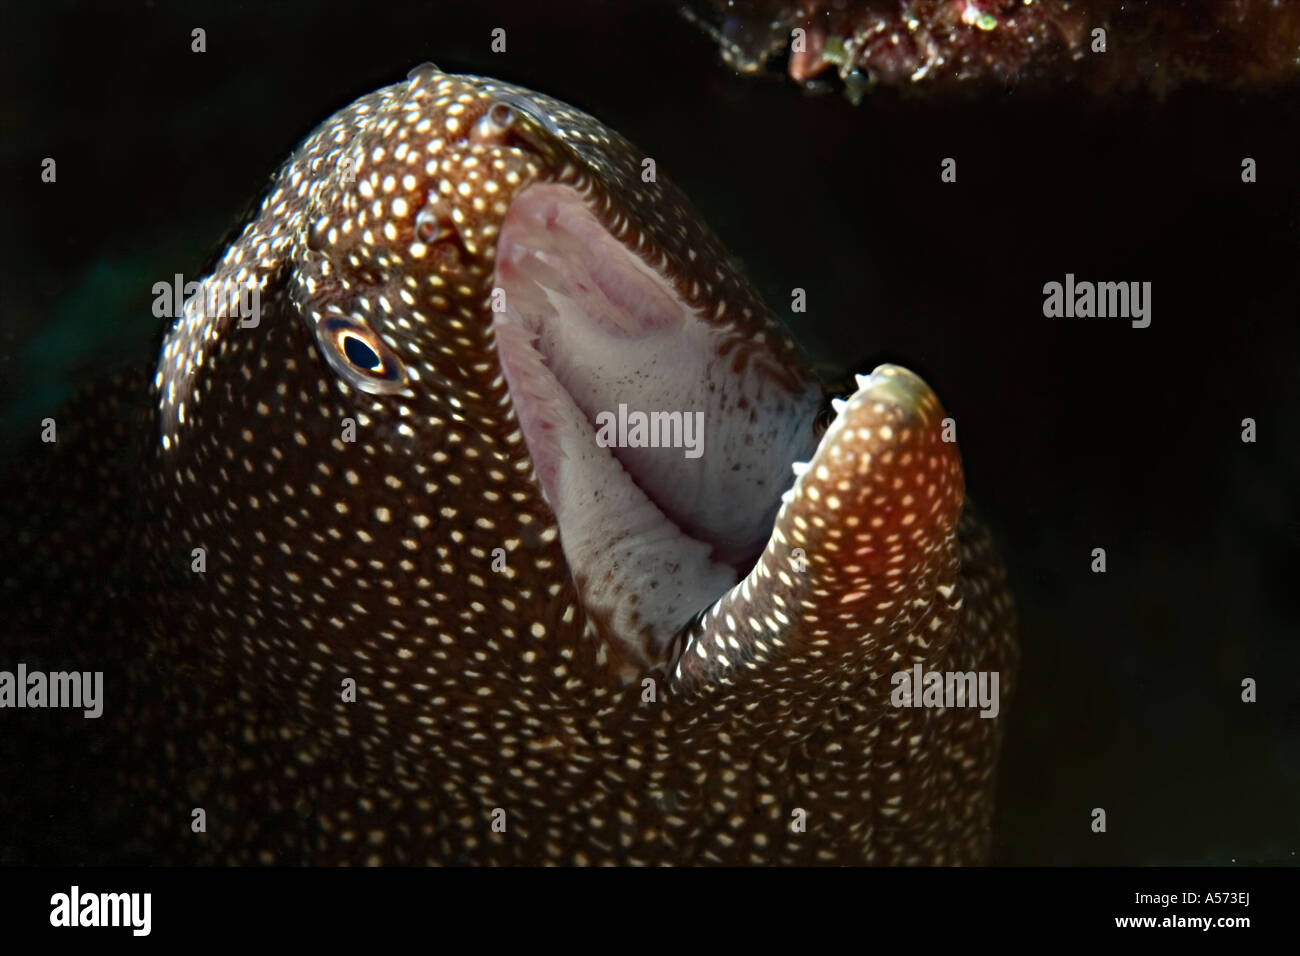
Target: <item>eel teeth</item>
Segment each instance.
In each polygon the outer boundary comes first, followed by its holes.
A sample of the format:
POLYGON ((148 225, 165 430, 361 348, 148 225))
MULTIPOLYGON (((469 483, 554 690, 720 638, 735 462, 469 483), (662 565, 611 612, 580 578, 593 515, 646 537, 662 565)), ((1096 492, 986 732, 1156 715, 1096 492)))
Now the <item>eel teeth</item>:
MULTIPOLYGON (((838 415, 843 412, 847 405, 846 400, 839 398, 833 398, 831 401, 831 405, 834 412, 838 415)), ((861 385, 861 379, 858 384, 861 385)))
POLYGON ((793 473, 796 477, 801 476, 810 468, 809 463, 797 461, 792 463, 792 469, 793 473))

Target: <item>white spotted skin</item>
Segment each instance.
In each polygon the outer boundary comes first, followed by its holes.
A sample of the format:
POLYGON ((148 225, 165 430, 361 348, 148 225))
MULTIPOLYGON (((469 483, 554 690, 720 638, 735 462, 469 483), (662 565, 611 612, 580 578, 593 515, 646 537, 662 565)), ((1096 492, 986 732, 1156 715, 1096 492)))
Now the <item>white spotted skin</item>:
POLYGON ((1005 695, 1014 658, 1011 606, 991 544, 969 515, 956 446, 940 441, 938 400, 918 378, 889 366, 865 382, 830 426, 779 514, 766 550, 751 573, 680 636, 669 658, 648 664, 624 656, 600 615, 585 607, 566 562, 559 529, 539 487, 494 347, 491 316, 494 241, 512 196, 536 181, 566 183, 581 192, 605 226, 724 331, 734 361, 756 363, 794 392, 814 381, 797 350, 693 211, 670 185, 641 182, 641 153, 587 115, 524 89, 426 70, 358 101, 318 128, 281 170, 260 210, 205 282, 256 283, 263 308, 257 328, 240 328, 232 317, 185 317, 167 335, 153 384, 155 417, 139 533, 147 583, 131 648, 130 704, 117 718, 130 740, 112 804, 132 853, 153 861, 259 864, 620 863, 978 863, 987 850, 1000 722, 961 712, 890 708, 889 675, 907 666, 1000 670, 1005 695), (382 395, 349 386, 327 364, 309 326, 329 315, 365 323, 407 368, 407 388, 382 395), (439 241, 421 242, 415 220, 430 194, 438 196, 439 241), (480 119, 502 100, 518 108, 509 134, 480 119), (191 572, 192 548, 206 549, 206 573, 191 572), (206 810, 207 832, 191 831, 193 808, 206 810), (791 548, 805 549, 807 569, 789 568, 791 548), (806 831, 790 827, 795 810, 807 810, 806 831), (346 679, 356 680, 356 703, 342 700, 346 679), (355 421, 355 442, 342 441, 345 419, 355 421), (494 549, 504 549, 505 570, 493 571, 494 549))

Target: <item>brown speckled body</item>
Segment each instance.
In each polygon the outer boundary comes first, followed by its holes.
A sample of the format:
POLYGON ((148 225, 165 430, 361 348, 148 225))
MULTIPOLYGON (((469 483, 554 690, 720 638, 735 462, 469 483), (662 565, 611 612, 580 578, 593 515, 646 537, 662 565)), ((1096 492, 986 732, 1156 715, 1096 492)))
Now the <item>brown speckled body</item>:
MULTIPOLYGON (((204 283, 256 284, 263 308, 256 328, 191 312, 168 333, 146 411, 146 469, 134 472, 127 527, 90 543, 77 559, 93 567, 114 551, 122 588, 82 619, 87 632, 59 653, 84 657, 108 633, 112 733, 93 831, 103 858, 246 863, 977 863, 987 850, 999 723, 970 710, 890 707, 890 675, 917 662, 938 670, 999 670, 1006 695, 1014 653, 1011 604, 990 541, 969 513, 956 446, 941 437, 942 409, 919 378, 891 366, 860 382, 789 493, 755 566, 657 660, 640 660, 585 597, 567 562, 560 529, 538 483, 498 357, 491 308, 496 240, 511 199, 538 181, 571 185, 610 232, 659 272, 719 335, 727 361, 762 368, 768 387, 796 393, 813 385, 796 348, 677 191, 642 178, 642 153, 584 113, 522 89, 428 69, 358 101, 321 126, 282 169, 260 211, 204 283), (384 392, 354 387, 332 370, 312 329, 334 315, 405 367, 407 388, 384 392), (193 832, 194 808, 205 812, 206 831, 193 832)), ((74 422, 56 453, 117 489, 127 480, 110 459, 127 444, 74 422)), ((27 537, 36 561, 69 564, 67 542, 45 533, 27 537)), ((19 651, 72 632, 58 625, 24 629, 19 651)))

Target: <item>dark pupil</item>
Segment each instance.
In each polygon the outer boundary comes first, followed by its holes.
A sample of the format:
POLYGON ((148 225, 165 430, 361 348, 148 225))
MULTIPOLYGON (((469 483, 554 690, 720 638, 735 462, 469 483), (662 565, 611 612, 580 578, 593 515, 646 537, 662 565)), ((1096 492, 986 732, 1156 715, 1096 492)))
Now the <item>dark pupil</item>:
POLYGON ((377 368, 380 364, 379 356, 370 346, 360 339, 353 336, 345 336, 343 345, 345 353, 350 362, 356 366, 369 371, 377 368))

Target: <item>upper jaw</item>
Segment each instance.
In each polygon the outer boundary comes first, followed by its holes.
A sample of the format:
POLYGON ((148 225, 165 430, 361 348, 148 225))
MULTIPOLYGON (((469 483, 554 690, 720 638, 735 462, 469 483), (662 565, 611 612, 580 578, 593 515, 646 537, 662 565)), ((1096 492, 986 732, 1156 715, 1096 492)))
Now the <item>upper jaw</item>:
POLYGON ((644 661, 663 660, 674 636, 749 570, 768 537, 781 495, 791 482, 790 463, 810 454, 819 392, 808 375, 795 390, 768 372, 770 361, 738 360, 728 332, 683 299, 673 283, 608 231, 576 189, 542 181, 516 194, 501 228, 494 281, 504 293, 504 310, 492 316, 498 354, 540 487, 557 520, 565 556, 587 609, 612 639, 644 661))
POLYGON ((554 513, 568 569, 589 620, 632 660, 663 663, 673 637, 747 571, 767 540, 793 462, 810 454, 820 389, 799 353, 689 205, 666 181, 642 178, 644 156, 619 136, 566 105, 480 78, 417 73, 407 87, 376 95, 364 143, 339 147, 356 179, 334 178, 311 199, 294 302, 309 325, 352 314, 360 300, 383 308, 363 310, 379 340, 404 360, 413 391, 457 421, 473 414, 513 458, 520 437, 545 504, 554 513), (628 416, 659 414, 696 427, 668 447, 643 447, 621 426, 628 416), (615 417, 614 441, 596 441, 602 416, 615 417))

